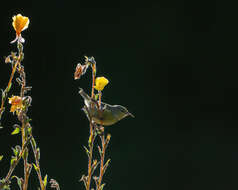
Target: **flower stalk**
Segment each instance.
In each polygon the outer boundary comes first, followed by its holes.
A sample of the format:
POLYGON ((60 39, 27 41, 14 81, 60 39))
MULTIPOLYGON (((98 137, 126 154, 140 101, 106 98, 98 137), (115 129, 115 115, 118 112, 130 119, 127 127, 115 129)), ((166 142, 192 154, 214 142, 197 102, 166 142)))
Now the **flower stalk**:
MULTIPOLYGON (((88 169, 88 174, 86 190, 90 190, 91 181, 92 177, 92 167, 93 153, 94 141, 96 136, 95 135, 95 129, 93 125, 92 120, 90 120, 90 129, 89 146, 89 152, 88 169)), ((94 87, 95 83, 96 69, 96 61, 95 63, 91 63, 92 71, 92 85, 91 94, 91 98, 94 98, 94 87)), ((86 63, 89 62, 90 58, 89 60, 86 56, 86 63)))
MULTIPOLYGON (((30 96, 26 96, 27 92, 31 90, 32 87, 26 86, 26 74, 23 66, 21 63, 24 57, 23 50, 23 44, 24 40, 21 35, 21 32, 27 28, 29 23, 29 18, 19 14, 13 17, 13 22, 12 24, 16 33, 16 39, 12 43, 17 42, 18 55, 15 53, 11 53, 5 60, 6 63, 12 63, 12 70, 10 78, 6 89, 2 93, 2 100, 0 110, 0 121, 4 108, 4 104, 6 100, 12 85, 12 81, 14 78, 14 74, 18 73, 20 77, 15 79, 21 87, 20 91, 19 96, 12 96, 9 100, 9 104, 11 104, 10 112, 16 115, 21 125, 16 124, 13 126, 15 130, 11 133, 14 135, 21 133, 21 146, 17 145, 13 150, 14 155, 12 157, 10 167, 8 172, 5 178, 0 179, 0 190, 6 189, 10 188, 11 179, 16 178, 18 185, 21 190, 27 190, 28 188, 29 179, 33 165, 37 173, 40 185, 40 190, 46 190, 47 180, 47 174, 43 179, 41 175, 40 164, 40 150, 37 146, 34 138, 32 134, 32 127, 30 123, 30 119, 27 115, 28 109, 31 104, 32 100, 30 96), (21 178, 12 175, 21 158, 23 159, 24 176, 21 178), (27 147, 31 142, 32 150, 35 160, 35 164, 28 163, 28 156, 31 149, 27 147)), ((54 179, 51 183, 51 187, 59 190, 59 185, 54 179)))
MULTIPOLYGON (((91 190, 91 182, 92 178, 93 178, 96 184, 96 190, 102 190, 105 184, 102 184, 103 175, 104 175, 106 169, 109 164, 110 160, 108 160, 105 165, 104 163, 105 159, 105 152, 110 139, 110 138, 105 139, 104 130, 104 128, 101 123, 100 127, 94 122, 89 110, 94 109, 95 105, 99 110, 99 115, 103 111, 101 107, 102 91, 104 88, 109 82, 105 77, 97 77, 96 79, 96 63, 93 57, 89 58, 85 56, 85 64, 81 66, 80 62, 76 67, 76 69, 74 75, 75 80, 80 78, 84 73, 85 75, 86 70, 90 64, 92 71, 92 78, 91 99, 94 100, 90 102, 89 107, 85 106, 84 105, 84 110, 87 116, 88 116, 90 129, 88 145, 89 148, 84 147, 88 156, 88 174, 87 176, 83 175, 81 179, 84 183, 85 187, 86 190, 91 190), (94 161, 93 151, 95 139, 97 135, 99 135, 101 140, 102 145, 98 147, 100 155, 99 162, 95 159, 94 161), (99 177, 93 176, 94 172, 98 165, 100 165, 99 172, 99 177), (95 88, 98 92, 98 94, 95 94, 95 88)), ((110 136, 109 134, 108 137, 110 136)))

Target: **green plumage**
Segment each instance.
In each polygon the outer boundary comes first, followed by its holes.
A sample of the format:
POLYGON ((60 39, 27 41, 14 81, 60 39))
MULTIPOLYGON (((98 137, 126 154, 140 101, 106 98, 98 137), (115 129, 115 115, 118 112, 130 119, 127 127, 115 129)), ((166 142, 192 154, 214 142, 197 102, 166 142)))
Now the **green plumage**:
POLYGON ((110 105, 102 102, 101 105, 101 109, 99 109, 99 107, 98 102, 87 95, 83 90, 84 89, 80 89, 79 94, 83 97, 85 105, 84 111, 88 117, 90 120, 90 118, 96 123, 100 125, 107 126, 108 126, 112 125, 129 115, 133 117, 134 117, 126 108, 120 105, 110 105))

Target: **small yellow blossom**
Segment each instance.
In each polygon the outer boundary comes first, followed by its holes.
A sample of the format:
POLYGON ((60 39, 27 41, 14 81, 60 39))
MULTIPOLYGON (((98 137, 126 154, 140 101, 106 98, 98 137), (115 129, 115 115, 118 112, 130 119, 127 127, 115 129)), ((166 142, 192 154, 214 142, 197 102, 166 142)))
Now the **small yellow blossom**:
POLYGON ((19 110, 23 108, 23 102, 21 97, 17 96, 11 96, 13 97, 9 98, 9 104, 11 104, 10 112, 13 112, 14 114, 14 112, 19 110))
POLYGON ((19 15, 16 15, 12 17, 13 21, 12 23, 13 27, 16 32, 16 39, 11 43, 13 43, 18 40, 21 40, 19 41, 24 42, 24 40, 21 36, 21 32, 28 28, 29 22, 30 22, 28 17, 22 16, 21 14, 17 14, 19 15))
POLYGON ((97 77, 95 83, 96 85, 93 87, 99 91, 102 91, 107 84, 109 83, 108 79, 107 79, 104 77, 97 77))

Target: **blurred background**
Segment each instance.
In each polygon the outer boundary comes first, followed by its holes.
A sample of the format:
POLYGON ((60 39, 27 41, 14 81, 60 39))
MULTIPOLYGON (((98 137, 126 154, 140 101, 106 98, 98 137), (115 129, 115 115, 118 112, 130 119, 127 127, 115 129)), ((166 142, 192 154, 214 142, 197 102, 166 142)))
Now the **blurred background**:
MULTIPOLYGON (((32 106, 28 114, 32 117, 33 133, 41 150, 41 172, 58 181, 62 189, 83 189, 83 182, 78 182, 82 175, 87 173, 87 157, 82 145, 87 145, 89 129, 87 118, 81 110, 84 101, 78 94, 78 87, 82 87, 89 94, 91 83, 91 73, 87 72, 82 79, 75 81, 73 76, 76 65, 84 62, 84 56, 94 56, 97 63, 97 75, 107 77, 110 81, 103 91, 103 101, 112 104, 122 104, 137 117, 123 120, 111 127, 106 128, 106 133, 110 133, 112 137, 106 157, 112 160, 104 178, 105 190, 153 189, 168 190, 181 189, 185 190, 238 189, 238 124, 237 115, 238 97, 236 43, 237 36, 235 6, 215 1, 190 1, 160 0, 155 2, 145 1, 113 1, 109 2, 101 1, 30 1, 4 2, 0 8, 1 33, 0 38, 0 88, 5 89, 12 69, 4 63, 4 57, 17 50, 15 44, 9 44, 16 37, 12 25, 12 16, 19 13, 30 18, 29 28, 22 34, 26 41, 24 45, 25 58, 23 62, 27 76, 27 85, 34 87, 30 93, 33 99, 32 106)), ((20 136, 11 136, 12 127, 17 121, 14 115, 4 112, 2 122, 3 128, 0 132, 0 154, 4 154, 4 159, 0 164, 0 179, 6 176, 13 147, 20 141, 20 136)), ((37 179, 34 171, 29 189, 38 187, 37 179)), ((18 95, 19 88, 14 80, 14 86, 9 95, 18 95)), ((15 174, 23 175, 21 167, 18 167, 15 174)))

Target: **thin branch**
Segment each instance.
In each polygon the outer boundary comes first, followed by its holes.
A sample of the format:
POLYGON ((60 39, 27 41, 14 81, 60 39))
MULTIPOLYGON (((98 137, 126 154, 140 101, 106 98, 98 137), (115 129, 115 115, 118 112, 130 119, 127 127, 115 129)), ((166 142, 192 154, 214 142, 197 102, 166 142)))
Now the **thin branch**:
MULTIPOLYGON (((90 129, 89 146, 89 151, 88 170, 88 174, 86 186, 86 190, 90 190, 91 181, 92 177, 92 167, 93 151, 94 139, 95 129, 94 131, 92 121, 90 118, 90 129)), ((92 63, 92 85, 91 94, 91 98, 94 98, 94 93, 95 79, 96 69, 96 65, 92 63)))
POLYGON ((9 81, 7 86, 3 93, 4 93, 4 99, 2 96, 2 100, 0 110, 0 120, 1 120, 2 115, 4 111, 4 105, 7 98, 8 93, 11 87, 13 78, 14 78, 14 75, 16 71, 18 65, 20 65, 21 60, 21 56, 19 55, 16 62, 13 67, 9 81))
POLYGON ((45 190, 44 182, 43 182, 41 174, 39 159, 39 154, 41 153, 37 151, 40 149, 37 149, 33 142, 33 141, 35 142, 34 138, 31 133, 32 140, 31 141, 32 148, 34 155, 36 164, 37 170, 36 170, 40 184, 41 190, 45 190))

